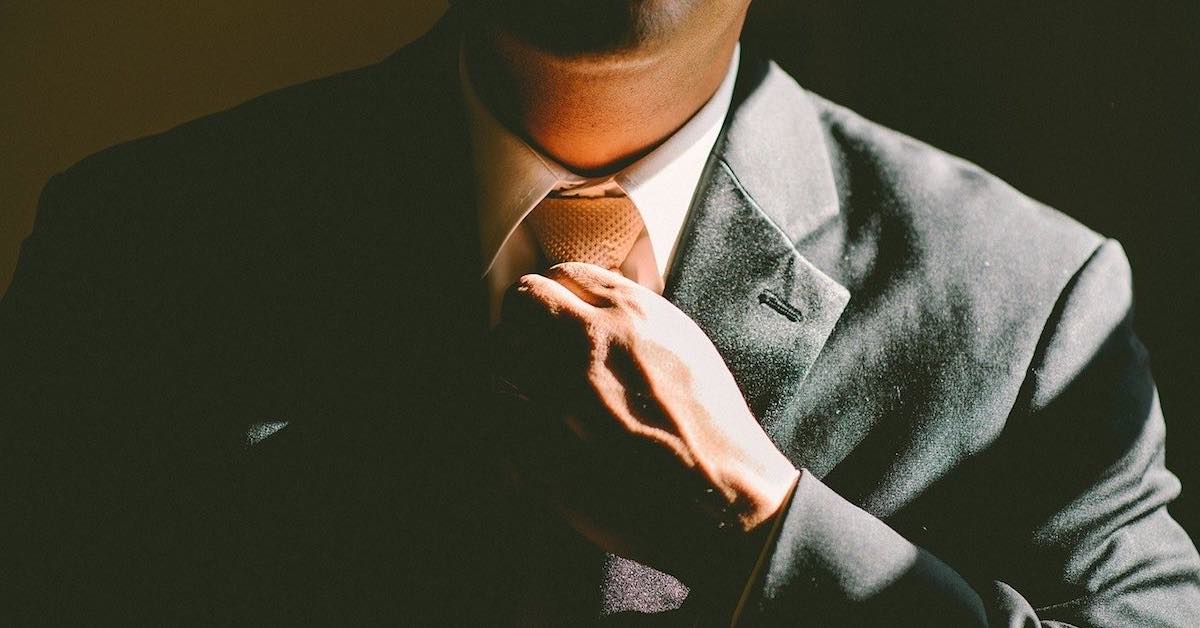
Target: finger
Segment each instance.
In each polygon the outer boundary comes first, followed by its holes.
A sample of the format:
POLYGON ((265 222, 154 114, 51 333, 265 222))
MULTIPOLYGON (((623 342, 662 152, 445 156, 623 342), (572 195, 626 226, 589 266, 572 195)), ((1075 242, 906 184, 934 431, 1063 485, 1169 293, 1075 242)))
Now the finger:
POLYGON ((540 486, 543 492, 554 494, 564 487, 575 484, 573 477, 579 469, 579 462, 587 457, 588 447, 560 416, 535 406, 528 406, 523 414, 510 414, 500 418, 500 428, 505 432, 500 445, 514 469, 525 484, 540 486))
POLYGON ((582 300, 596 307, 611 307, 615 302, 615 292, 621 285, 631 282, 619 273, 591 264, 576 262, 567 262, 553 266, 546 271, 547 277, 561 284, 582 300))
POLYGON ((588 336, 582 331, 595 308, 580 299, 560 284, 543 276, 531 274, 524 276, 510 288, 501 312, 501 320, 491 334, 491 364, 494 374, 505 378, 519 389, 546 402, 555 403, 571 396, 576 391, 564 379, 565 375, 579 372, 586 366, 588 354, 588 336))
POLYGON ((535 373, 532 369, 530 361, 521 357, 528 354, 531 346, 537 347, 533 340, 535 336, 529 325, 504 320, 490 332, 487 345, 489 366, 493 391, 497 393, 497 400, 506 398, 528 400, 535 373))
POLYGON ((548 315, 552 318, 566 317, 581 320, 589 315, 592 306, 561 284, 547 277, 535 274, 527 274, 518 279, 507 291, 501 310, 501 320, 538 318, 538 314, 548 315))

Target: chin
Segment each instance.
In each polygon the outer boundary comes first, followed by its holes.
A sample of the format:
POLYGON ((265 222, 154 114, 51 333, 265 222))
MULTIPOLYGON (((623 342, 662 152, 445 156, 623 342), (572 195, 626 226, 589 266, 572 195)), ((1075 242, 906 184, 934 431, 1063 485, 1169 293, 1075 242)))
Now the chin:
POLYGON ((489 28, 499 28, 544 51, 570 56, 575 55, 616 54, 656 48, 697 28, 721 28, 724 16, 736 16, 748 4, 748 0, 458 0, 452 4, 489 28))

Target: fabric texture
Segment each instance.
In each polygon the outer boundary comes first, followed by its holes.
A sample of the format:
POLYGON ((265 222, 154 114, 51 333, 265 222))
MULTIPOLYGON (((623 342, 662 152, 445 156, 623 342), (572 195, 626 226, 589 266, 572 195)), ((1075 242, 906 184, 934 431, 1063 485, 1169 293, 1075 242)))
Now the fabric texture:
MULTIPOLYGON (((47 183, 12 285, 0 304, 0 453, 3 619, 7 625, 341 625, 500 626, 523 623, 521 601, 553 584, 555 611, 575 625, 686 625, 713 617, 702 590, 677 599, 656 573, 623 568, 608 578, 604 557, 531 502, 511 498, 494 450, 539 434, 507 416, 487 391, 487 314, 474 196, 459 176, 472 157, 457 75, 457 27, 452 20, 378 65, 289 88, 86 159, 47 183)), ((1166 512, 1180 485, 1163 465, 1165 430, 1145 352, 1133 332, 1131 274, 1119 245, 1021 194, 979 169, 814 96, 745 44, 729 116, 707 164, 666 279, 664 294, 712 338, 766 432, 803 474, 741 618, 745 626, 1200 626, 1200 559, 1187 535, 1166 512)))
POLYGON ((548 197, 540 202, 527 218, 546 258, 550 265, 571 261, 584 262, 617 271, 633 246, 644 227, 638 209, 629 198, 624 196, 588 198, 576 197, 548 197))

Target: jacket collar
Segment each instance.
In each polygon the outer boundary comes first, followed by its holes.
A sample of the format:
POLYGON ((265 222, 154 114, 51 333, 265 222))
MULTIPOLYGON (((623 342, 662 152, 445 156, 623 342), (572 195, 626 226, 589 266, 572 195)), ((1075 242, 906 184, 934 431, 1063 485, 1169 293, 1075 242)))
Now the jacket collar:
POLYGON ((697 193, 663 294, 700 325, 717 347, 740 384, 750 407, 769 430, 785 413, 850 299, 849 291, 807 260, 795 245, 839 214, 839 203, 831 163, 817 111, 809 95, 774 64, 748 54, 744 58, 724 136, 709 161, 705 186, 697 193))
POLYGON ((735 175, 748 196, 764 215, 775 223, 790 241, 798 242, 841 211, 824 131, 811 96, 777 65, 751 52, 747 54, 735 91, 735 100, 719 156, 735 175))

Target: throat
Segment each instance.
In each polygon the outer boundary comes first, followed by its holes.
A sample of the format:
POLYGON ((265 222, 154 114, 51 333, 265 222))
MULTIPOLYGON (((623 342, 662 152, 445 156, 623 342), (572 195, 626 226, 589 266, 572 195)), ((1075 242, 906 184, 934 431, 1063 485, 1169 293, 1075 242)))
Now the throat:
POLYGON ((532 48, 511 37, 495 34, 468 38, 465 49, 468 75, 481 100, 505 126, 547 155, 573 171, 584 176, 603 176, 617 171, 653 150, 678 130, 708 101, 726 76, 736 43, 736 35, 715 43, 705 51, 666 49, 644 57, 560 58, 532 48))

